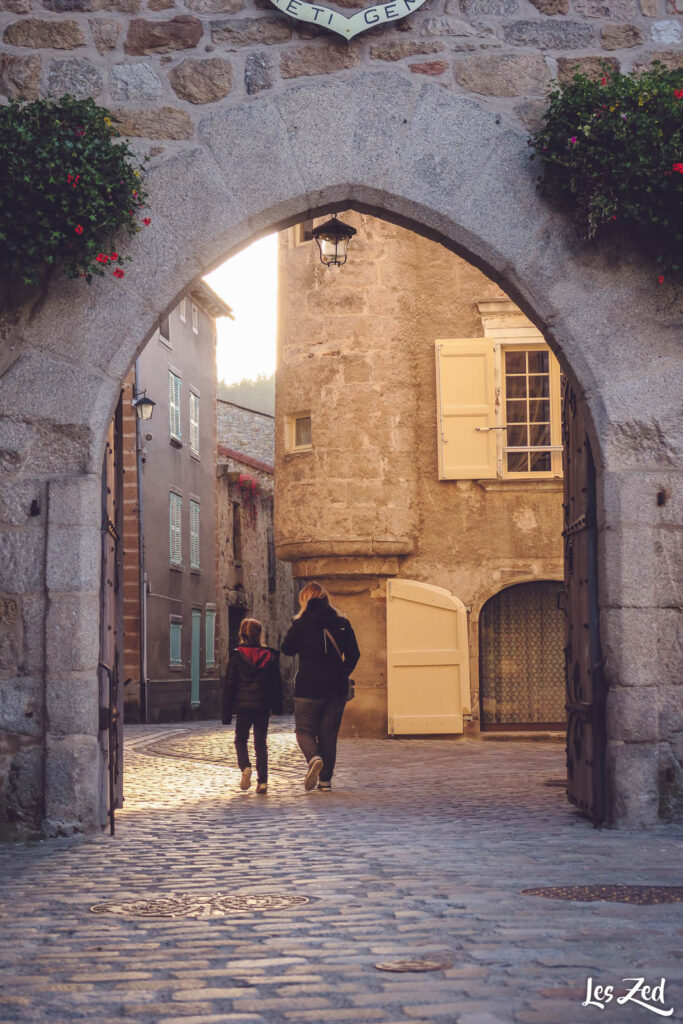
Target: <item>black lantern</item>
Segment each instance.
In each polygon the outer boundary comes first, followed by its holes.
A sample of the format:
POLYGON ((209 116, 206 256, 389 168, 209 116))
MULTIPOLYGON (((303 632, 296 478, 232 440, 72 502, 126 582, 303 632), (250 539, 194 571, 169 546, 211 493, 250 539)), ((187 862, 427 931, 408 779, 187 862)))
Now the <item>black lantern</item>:
POLYGON ((131 403, 132 407, 135 409, 136 415, 139 420, 150 420, 156 403, 146 396, 146 392, 143 391, 136 394, 131 403))
POLYGON ((347 248, 349 240, 357 233, 355 229, 339 220, 334 215, 330 220, 312 230, 312 234, 318 244, 321 262, 328 267, 344 265, 347 259, 347 248))

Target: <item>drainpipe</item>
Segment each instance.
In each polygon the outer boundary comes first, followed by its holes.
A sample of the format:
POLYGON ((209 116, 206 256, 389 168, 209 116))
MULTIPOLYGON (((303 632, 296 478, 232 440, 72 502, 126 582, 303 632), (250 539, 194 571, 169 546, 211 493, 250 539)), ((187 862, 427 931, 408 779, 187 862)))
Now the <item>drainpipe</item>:
MULTIPOLYGON (((143 469, 141 427, 141 423, 136 414, 135 424, 136 456, 138 524, 139 540, 139 555, 140 655, 139 671, 140 675, 140 720, 142 725, 147 722, 147 581, 145 565, 145 549, 143 503, 143 482, 142 477, 143 469)), ((140 383, 139 360, 135 361, 135 389, 136 397, 140 392, 140 383)))

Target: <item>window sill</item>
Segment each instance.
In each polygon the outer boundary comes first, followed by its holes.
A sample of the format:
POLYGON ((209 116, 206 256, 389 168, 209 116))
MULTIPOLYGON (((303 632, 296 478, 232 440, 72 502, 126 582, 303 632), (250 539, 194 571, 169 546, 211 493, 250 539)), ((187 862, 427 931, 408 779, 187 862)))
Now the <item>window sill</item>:
POLYGON ((180 449, 184 447, 182 440, 171 435, 169 438, 169 442, 172 446, 180 449))
POLYGON ((302 446, 285 451, 284 455, 295 455, 313 452, 313 448, 312 444, 307 446, 302 446))
POLYGON ((507 478, 475 481, 475 483, 485 491, 509 491, 516 490, 525 491, 530 489, 553 492, 563 491, 563 477, 542 477, 533 479, 516 477, 507 478))
POLYGON ((169 563, 169 569, 174 572, 184 572, 184 565, 173 563, 169 563))
POLYGON ((190 456, 194 459, 199 462, 201 462, 201 457, 199 453, 192 450, 190 450, 190 456))
POLYGON ((170 340, 161 335, 160 334, 158 339, 161 344, 167 349, 172 351, 173 347, 170 340))
POLYGON ((180 664, 170 664, 168 669, 172 672, 181 672, 185 669, 182 663, 180 664))
POLYGON ((199 567, 191 567, 190 571, 192 575, 197 576, 201 576, 202 574, 202 569, 199 567))

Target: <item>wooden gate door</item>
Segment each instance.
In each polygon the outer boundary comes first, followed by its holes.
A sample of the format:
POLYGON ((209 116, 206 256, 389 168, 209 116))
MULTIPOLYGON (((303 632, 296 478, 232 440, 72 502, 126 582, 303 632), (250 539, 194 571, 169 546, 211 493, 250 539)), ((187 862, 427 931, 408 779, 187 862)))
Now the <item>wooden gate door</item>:
POLYGON ((596 488, 596 474, 582 404, 565 378, 563 386, 564 496, 564 528, 566 635, 567 743, 568 798, 599 827, 607 815, 605 777, 606 731, 606 684, 603 672, 599 630, 596 488))
POLYGON ((455 734, 463 732, 463 714, 470 714, 469 664, 466 611, 462 602, 445 589, 410 580, 392 579, 387 582, 387 646, 388 730, 390 735, 455 734))
POLYGON ((123 606, 122 561, 123 465, 122 400, 120 399, 108 433, 102 471, 101 509, 102 515, 101 532, 100 637, 99 675, 100 743, 107 762, 107 791, 102 804, 107 807, 110 832, 114 834, 114 812, 123 802, 123 687, 121 677, 123 662, 123 606))

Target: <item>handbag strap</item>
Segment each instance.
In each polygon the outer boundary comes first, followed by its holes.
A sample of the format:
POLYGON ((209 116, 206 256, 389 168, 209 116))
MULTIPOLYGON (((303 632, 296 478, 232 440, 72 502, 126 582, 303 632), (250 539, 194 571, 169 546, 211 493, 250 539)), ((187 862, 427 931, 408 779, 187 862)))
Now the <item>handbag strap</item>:
POLYGON ((330 631, 326 627, 323 630, 324 635, 330 640, 343 665, 344 660, 343 656, 337 643, 334 637, 330 631))

